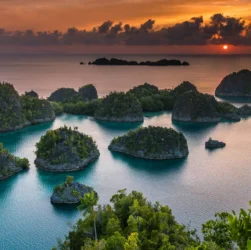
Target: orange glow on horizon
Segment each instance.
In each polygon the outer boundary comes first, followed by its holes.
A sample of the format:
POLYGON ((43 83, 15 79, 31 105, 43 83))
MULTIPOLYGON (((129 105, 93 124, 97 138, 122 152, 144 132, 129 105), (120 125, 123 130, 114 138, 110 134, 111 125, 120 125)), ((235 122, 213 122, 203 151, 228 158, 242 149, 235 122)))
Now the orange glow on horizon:
POLYGON ((227 50, 228 49, 228 45, 224 45, 223 48, 225 50, 227 50))

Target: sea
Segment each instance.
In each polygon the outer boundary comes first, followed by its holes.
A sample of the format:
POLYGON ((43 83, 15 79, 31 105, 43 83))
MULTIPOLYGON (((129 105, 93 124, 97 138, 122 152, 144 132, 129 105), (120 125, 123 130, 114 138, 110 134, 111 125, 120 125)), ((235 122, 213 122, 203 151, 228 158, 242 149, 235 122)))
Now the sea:
MULTIPOLYGON (((248 209, 251 198, 251 117, 243 119, 238 123, 223 122, 218 124, 199 125, 193 124, 178 124, 172 123, 170 112, 146 113, 142 124, 125 124, 98 122, 88 116, 76 116, 64 114, 56 118, 54 122, 32 126, 18 131, 0 135, 0 142, 16 156, 28 158, 31 164, 30 169, 0 182, 0 250, 47 250, 56 245, 58 238, 64 239, 74 223, 81 217, 81 213, 73 206, 53 206, 49 201, 55 186, 63 182, 69 173, 49 173, 37 169, 34 164, 35 156, 35 145, 47 130, 59 128, 64 125, 78 127, 79 131, 92 136, 96 142, 101 154, 98 160, 81 171, 70 173, 79 182, 92 187, 98 192, 100 205, 109 203, 111 196, 121 189, 125 189, 129 192, 136 190, 143 193, 151 202, 159 202, 170 207, 177 221, 191 228, 195 228, 201 237, 201 225, 209 219, 213 219, 216 212, 234 210, 238 212, 241 208, 248 209), (183 133, 187 139, 189 148, 189 154, 187 158, 181 160, 157 161, 148 161, 110 152, 107 147, 112 139, 140 126, 150 126, 171 127, 183 133), (205 142, 211 137, 226 142, 226 148, 212 151, 205 150, 205 142)), ((224 77, 229 73, 243 69, 251 69, 251 56, 210 56, 180 55, 176 56, 162 55, 0 55, 0 81, 11 82, 20 94, 33 89, 42 97, 46 98, 55 90, 62 87, 77 88, 87 84, 95 84, 100 98, 114 91, 127 91, 133 87, 146 82, 157 86, 161 89, 168 89, 173 88, 184 81, 189 81, 197 86, 198 90, 204 93, 214 94, 215 89, 224 77), (165 58, 187 61, 192 65, 188 67, 110 66, 88 65, 88 62, 100 57, 114 57, 127 60, 148 61, 153 61, 165 58), (79 65, 80 61, 85 61, 86 65, 79 65)), ((248 100, 232 100, 234 105, 239 106, 249 102, 248 100)))

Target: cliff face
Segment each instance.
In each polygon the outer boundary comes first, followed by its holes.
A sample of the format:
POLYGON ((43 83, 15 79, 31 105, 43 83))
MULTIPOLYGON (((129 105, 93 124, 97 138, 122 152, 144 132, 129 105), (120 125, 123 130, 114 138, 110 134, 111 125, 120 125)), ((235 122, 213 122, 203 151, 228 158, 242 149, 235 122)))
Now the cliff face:
POLYGON ((119 137, 113 139, 109 146, 110 150, 119 152, 123 153, 137 157, 146 159, 161 160, 180 158, 187 156, 189 152, 188 149, 187 142, 183 134, 179 133, 174 130, 160 127, 149 127, 147 128, 140 128, 135 131, 132 131, 123 136, 119 137))
POLYGON ((220 97, 251 97, 251 71, 247 70, 242 70, 236 73, 237 72, 235 72, 225 77, 217 88, 215 94, 220 97))
POLYGON ((60 172, 75 171, 83 169, 86 165, 95 160, 99 157, 99 152, 95 143, 92 138, 77 131, 70 128, 64 127, 56 130, 52 130, 48 131, 45 135, 41 137, 40 141, 36 145, 37 149, 36 153, 37 157, 35 163, 37 167, 47 171, 56 172, 60 172))
POLYGON ((102 104, 98 106, 98 107, 95 113, 95 119, 104 121, 115 122, 143 122, 143 114, 140 103, 139 102, 135 97, 130 94, 118 93, 119 92, 114 92, 102 99, 102 104))
POLYGON ((217 107, 217 102, 214 97, 206 94, 202 94, 197 92, 191 91, 192 92, 187 92, 181 95, 180 95, 175 103, 174 108, 172 114, 172 120, 174 121, 187 122, 206 123, 215 122, 219 122, 220 120, 220 116, 216 109, 217 107))

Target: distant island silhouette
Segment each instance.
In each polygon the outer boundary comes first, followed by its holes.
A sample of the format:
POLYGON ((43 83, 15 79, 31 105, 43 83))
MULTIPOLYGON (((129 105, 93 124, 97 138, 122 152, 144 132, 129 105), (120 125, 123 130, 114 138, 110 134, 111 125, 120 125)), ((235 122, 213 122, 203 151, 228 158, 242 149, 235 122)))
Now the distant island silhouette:
POLYGON ((186 61, 182 62, 180 60, 172 59, 170 60, 164 59, 157 61, 148 61, 142 62, 132 61, 128 61, 115 58, 111 58, 110 60, 106 58, 99 58, 92 62, 87 63, 90 65, 98 65, 103 66, 107 65, 112 66, 187 66, 191 65, 187 62, 186 61))

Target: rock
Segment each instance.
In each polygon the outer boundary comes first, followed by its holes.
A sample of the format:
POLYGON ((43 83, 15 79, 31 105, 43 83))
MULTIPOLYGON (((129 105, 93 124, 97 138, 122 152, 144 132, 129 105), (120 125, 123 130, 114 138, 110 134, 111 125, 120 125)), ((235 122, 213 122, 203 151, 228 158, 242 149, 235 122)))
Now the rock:
POLYGON ((183 134, 179 133, 174 130, 161 127, 153 127, 151 126, 146 128, 141 127, 137 130, 128 132, 126 135, 119 137, 113 139, 109 146, 110 150, 130 155, 135 157, 147 159, 157 160, 161 160, 181 158, 185 157, 189 154, 187 142, 183 134))
POLYGON ((55 130, 49 130, 45 135, 41 137, 40 141, 36 145, 36 156, 35 165, 39 168, 47 171, 56 172, 63 172, 82 170, 85 166, 94 161, 99 157, 99 152, 95 143, 92 138, 87 135, 81 133, 77 131, 77 128, 72 129, 65 126, 55 130))
POLYGON ((75 102, 80 99, 79 93, 72 88, 60 88, 52 93, 48 99, 49 101, 56 102, 75 102))
POLYGON ((19 172, 25 169, 28 169, 29 167, 29 161, 25 158, 19 158, 14 156, 10 154, 8 150, 3 148, 3 145, 4 144, 0 143, 0 181, 4 179, 6 179, 19 172))
POLYGON ((133 95, 127 93, 127 94, 120 92, 112 92, 102 100, 102 105, 98 106, 94 116, 97 120, 113 122, 143 122, 143 114, 140 103, 139 102, 133 95))
POLYGON ((226 146, 227 145, 223 142, 218 141, 216 140, 212 140, 211 138, 205 143, 205 147, 209 149, 211 149, 222 148, 226 146))
POLYGON ((90 84, 88 85, 86 85, 80 88, 79 88, 78 92, 81 97, 83 101, 90 101, 96 99, 98 99, 98 96, 97 91, 94 85, 90 84))
POLYGON ((186 92, 180 95, 175 103, 172 113, 172 121, 183 122, 206 123, 216 123, 220 121, 220 116, 216 109, 217 105, 217 102, 214 97, 206 94, 202 94, 194 91, 189 91, 191 92, 186 92))
POLYGON ((238 113, 237 114, 238 109, 230 103, 226 102, 218 102, 217 105, 217 110, 222 118, 230 121, 237 122, 241 121, 241 119, 238 113))
POLYGON ((23 127, 22 114, 22 110, 20 98, 19 94, 17 92, 11 84, 3 82, 4 83, 0 83, 0 132, 4 132, 11 131, 19 129, 23 127))
POLYGON ((237 112, 239 115, 244 116, 250 116, 251 114, 251 106, 245 105, 241 107, 240 107, 237 112))
POLYGON ((217 88, 215 94, 219 97, 251 97, 251 71, 247 70, 242 70, 236 73, 237 72, 235 72, 225 77, 217 88))
POLYGON ((81 65, 85 65, 85 63, 81 61, 80 64, 81 65))
POLYGON ((25 96, 32 97, 33 98, 37 98, 38 100, 39 96, 36 92, 32 90, 33 91, 25 92, 25 96))
POLYGON ((119 59, 115 58, 111 58, 110 60, 106 58, 99 58, 92 62, 89 62, 89 65, 101 65, 120 66, 187 66, 190 64, 187 62, 183 62, 183 63, 179 60, 174 59, 170 60, 164 59, 154 62, 149 61, 143 62, 129 61, 119 59))
POLYGON ((93 191, 92 187, 86 186, 77 182, 71 182, 73 181, 73 177, 67 177, 67 179, 71 178, 72 178, 72 181, 68 182, 67 181, 64 183, 55 187, 54 189, 53 194, 51 197, 51 203, 54 204, 77 204, 81 201, 80 200, 78 196, 79 195, 82 197, 84 197, 84 195, 93 191), (78 194, 77 196, 75 193, 76 191, 78 194))

